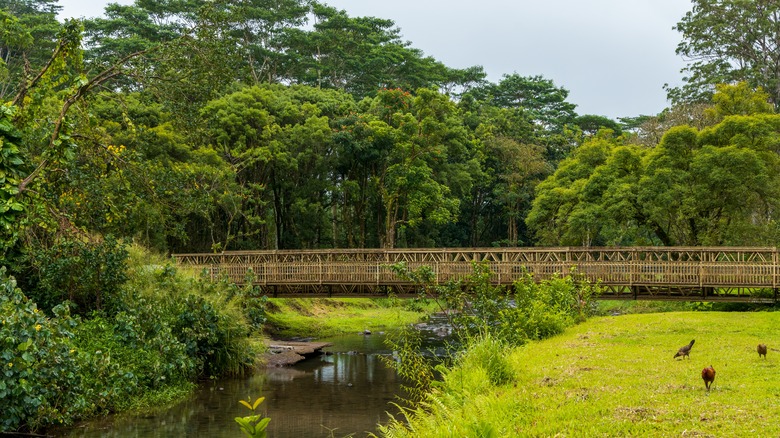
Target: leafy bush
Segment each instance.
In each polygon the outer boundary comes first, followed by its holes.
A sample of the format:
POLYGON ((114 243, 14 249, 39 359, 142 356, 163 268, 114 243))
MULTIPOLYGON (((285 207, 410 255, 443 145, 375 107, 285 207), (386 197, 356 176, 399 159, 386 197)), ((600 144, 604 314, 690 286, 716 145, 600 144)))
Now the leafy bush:
POLYGON ((126 274, 127 279, 112 295, 112 312, 92 312, 82 317, 70 317, 67 304, 52 305, 50 318, 22 293, 14 280, 5 277, 5 270, 0 271, 0 409, 0 431, 35 430, 40 427, 69 422, 92 414, 122 410, 148 397, 161 401, 191 389, 194 378, 239 373, 254 363, 255 353, 247 336, 250 329, 240 307, 225 284, 208 282, 180 273, 168 263, 149 263, 159 260, 140 248, 130 247, 126 274))
POLYGON ((393 266, 394 271, 403 278, 417 282, 428 296, 434 296, 446 313, 457 335, 465 346, 487 334, 511 345, 522 345, 530 339, 542 339, 560 333, 567 327, 586 318, 591 311, 593 299, 599 288, 577 277, 576 272, 565 277, 557 276, 540 283, 535 282, 531 275, 526 274, 509 288, 491 283, 492 273, 486 263, 473 263, 473 274, 463 280, 445 285, 434 284, 435 277, 429 267, 423 267, 415 271, 410 271, 402 264, 393 266))
POLYGON ((47 311, 67 300, 72 303, 73 312, 83 316, 97 310, 108 310, 109 315, 115 311, 120 299, 119 294, 122 286, 127 279, 127 251, 124 245, 110 237, 95 241, 84 241, 76 239, 66 239, 46 249, 30 249, 29 259, 33 280, 28 291, 30 298, 47 311))
POLYGON ((599 289, 584 281, 577 280, 576 274, 563 277, 559 275, 537 284, 529 274, 514 283, 514 296, 516 303, 516 308, 515 315, 511 315, 512 325, 513 330, 521 330, 530 339, 542 339, 558 334, 575 323, 583 321, 592 307, 590 303, 599 289))
POLYGON ((130 263, 130 278, 125 288, 125 312, 135 317, 142 331, 151 339, 170 332, 177 342, 183 346, 186 355, 194 360, 194 374, 203 377, 229 374, 239 374, 254 363, 255 353, 249 342, 250 327, 243 313, 239 300, 227 282, 211 282, 206 279, 183 275, 169 262, 149 264, 150 254, 135 247, 131 252, 130 263))
POLYGON ((47 318, 43 312, 16 287, 16 280, 6 277, 5 268, 0 268, 0 377, 0 432, 16 430, 23 426, 33 429, 51 424, 66 423, 74 416, 88 411, 89 407, 81 390, 82 370, 75 356, 72 344, 73 330, 78 322, 69 315, 67 306, 57 306, 53 308, 54 318, 47 318))
POLYGON ((85 364, 89 364, 89 372, 84 373, 82 387, 96 410, 107 412, 117 411, 126 407, 133 397, 138 397, 173 385, 186 387, 195 374, 194 360, 187 355, 184 347, 164 324, 150 324, 158 326, 158 331, 148 332, 144 319, 131 314, 121 313, 113 320, 98 316, 84 322, 79 326, 74 340, 80 360, 85 364))

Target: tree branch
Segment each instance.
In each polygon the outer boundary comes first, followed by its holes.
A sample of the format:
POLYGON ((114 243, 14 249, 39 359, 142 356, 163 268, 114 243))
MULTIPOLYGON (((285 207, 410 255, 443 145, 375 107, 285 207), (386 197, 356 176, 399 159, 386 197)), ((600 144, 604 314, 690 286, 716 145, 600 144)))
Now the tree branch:
MULTIPOLYGON (((48 144, 48 149, 51 150, 60 136, 65 119, 69 108, 85 95, 92 89, 122 74, 121 67, 130 60, 145 54, 154 49, 145 49, 128 55, 123 58, 110 67, 95 76, 86 83, 77 88, 75 93, 66 99, 54 124, 54 128, 50 137, 48 144)), ((40 173, 49 163, 49 159, 44 158, 32 172, 20 183, 19 188, 20 193, 24 192, 28 186, 40 173)), ((46 69, 51 64, 47 64, 46 69)))

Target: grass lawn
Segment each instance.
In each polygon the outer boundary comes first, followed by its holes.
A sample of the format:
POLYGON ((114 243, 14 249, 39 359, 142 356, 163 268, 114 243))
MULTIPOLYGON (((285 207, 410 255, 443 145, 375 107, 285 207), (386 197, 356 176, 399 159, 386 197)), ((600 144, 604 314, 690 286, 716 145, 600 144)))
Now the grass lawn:
POLYGON ((288 298, 269 299, 267 317, 271 335, 283 337, 312 337, 321 338, 342 334, 363 332, 364 330, 379 331, 397 328, 418 322, 437 309, 432 302, 418 309, 414 308, 405 300, 381 298, 346 298, 342 299, 288 298))
POLYGON ((448 377, 444 392, 437 394, 432 414, 412 420, 415 433, 395 433, 390 436, 691 436, 703 437, 780 436, 780 329, 780 312, 672 312, 599 317, 569 329, 564 334, 512 350, 506 357, 515 373, 515 380, 507 385, 486 387, 484 379, 475 378, 480 371, 472 367, 455 371, 448 377), (702 369, 710 364, 717 372, 711 391, 707 392, 701 376, 702 369), (692 339, 696 341, 688 359, 673 359, 675 352, 692 339), (758 358, 757 343, 766 343, 770 349, 766 359, 758 358))

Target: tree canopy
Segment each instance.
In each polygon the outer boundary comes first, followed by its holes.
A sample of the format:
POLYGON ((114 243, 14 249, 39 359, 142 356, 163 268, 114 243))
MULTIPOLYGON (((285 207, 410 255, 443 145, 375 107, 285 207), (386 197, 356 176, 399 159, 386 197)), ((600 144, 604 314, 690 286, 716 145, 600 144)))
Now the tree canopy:
POLYGON ((780 4, 771 0, 744 1, 740 0, 693 0, 691 9, 675 27, 683 35, 676 52, 687 60, 688 64, 683 70, 685 84, 681 87, 669 88, 669 97, 674 102, 707 102, 713 94, 717 84, 734 84, 745 81, 751 88, 762 87, 769 95, 770 102, 780 106, 780 49, 778 35, 780 4))
MULTIPOLYGON (((6 256, 23 258, 29 248, 50 246, 60 239, 99 234, 137 241, 166 252, 343 247, 650 244, 774 244, 777 174, 776 119, 772 87, 755 79, 729 84, 712 83, 715 77, 696 76, 715 92, 705 101, 680 103, 654 116, 625 117, 619 121, 592 114, 578 114, 565 89, 544 76, 505 75, 496 83, 488 82, 481 66, 451 69, 402 39, 393 21, 375 17, 355 17, 319 2, 295 0, 136 2, 108 5, 104 17, 59 23, 55 17, 57 2, 6 0, 2 12, 0 83, 4 102, 0 130, 4 155, 2 195, 6 256)), ((679 26, 686 38, 680 47, 692 56, 704 50, 694 31, 715 26, 715 3, 701 1, 679 26)), ((717 6, 736 12, 741 5, 723 1, 717 6)))

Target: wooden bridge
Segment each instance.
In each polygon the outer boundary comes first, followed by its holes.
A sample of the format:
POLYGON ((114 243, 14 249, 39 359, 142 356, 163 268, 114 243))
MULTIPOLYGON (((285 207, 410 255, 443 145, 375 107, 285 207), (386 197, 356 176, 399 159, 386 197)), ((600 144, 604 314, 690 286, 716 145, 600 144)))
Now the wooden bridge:
POLYGON ((473 262, 484 262, 491 268, 493 284, 509 285, 527 273, 539 282, 555 275, 577 274, 594 283, 599 282, 603 288, 602 299, 685 300, 692 301, 776 302, 780 272, 780 252, 775 248, 727 247, 558 247, 554 248, 467 248, 419 249, 350 249, 225 252, 217 254, 173 254, 178 264, 194 267, 214 279, 224 278, 237 283, 245 283, 251 268, 252 281, 270 296, 383 296, 391 293, 402 296, 415 293, 416 285, 399 277, 390 267, 402 262, 409 268, 430 267, 438 284, 465 278, 473 272, 473 262))

